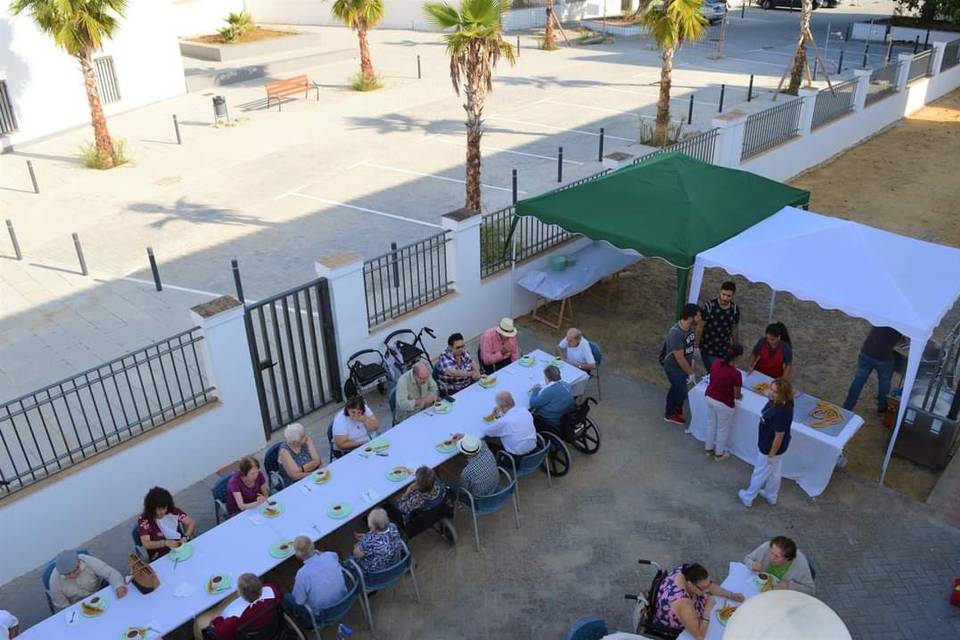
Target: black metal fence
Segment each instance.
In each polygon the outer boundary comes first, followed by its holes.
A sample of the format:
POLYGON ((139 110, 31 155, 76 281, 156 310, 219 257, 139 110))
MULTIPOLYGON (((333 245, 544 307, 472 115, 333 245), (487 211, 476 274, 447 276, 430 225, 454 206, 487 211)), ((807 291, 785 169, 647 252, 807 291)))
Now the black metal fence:
POLYGON ((745 122, 744 137, 741 154, 741 160, 747 159, 777 146, 798 135, 802 100, 798 99, 793 99, 784 103, 750 115, 745 122))
POLYGON ((854 95, 858 82, 856 78, 845 82, 833 83, 832 90, 828 88, 821 90, 816 97, 812 124, 812 128, 816 129, 852 111, 854 107, 854 95))
POLYGON ((640 157, 634 160, 632 164, 638 164, 653 158, 664 153, 673 152, 680 152, 707 163, 713 163, 716 141, 719 130, 715 128, 708 131, 689 137, 640 157))
POLYGON ((18 128, 14 112, 7 85, 5 80, 0 79, 0 135, 15 132, 18 128))
POLYGON ((875 69, 871 72, 867 94, 865 97, 865 105, 869 105, 896 92, 897 90, 897 78, 900 67, 900 62, 895 62, 879 68, 875 69))
POLYGON ((932 68, 933 50, 929 49, 913 56, 909 68, 907 81, 909 83, 921 78, 926 77, 931 74, 932 68))
POLYGON ((945 47, 940 69, 939 72, 941 73, 948 69, 952 68, 958 64, 960 64, 960 37, 947 43, 945 47))
POLYGON ((387 253, 364 262, 363 273, 367 304, 368 326, 373 327, 414 310, 447 294, 451 283, 448 278, 446 255, 447 231, 435 235, 399 248, 393 248, 387 253))
POLYGON ((105 105, 114 102, 121 100, 121 95, 112 56, 102 56, 94 60, 98 86, 101 100, 105 105))
POLYGON ((195 327, 0 405, 0 495, 9 495, 172 420, 213 400, 212 389, 205 381, 196 344, 203 339, 199 327, 195 327))

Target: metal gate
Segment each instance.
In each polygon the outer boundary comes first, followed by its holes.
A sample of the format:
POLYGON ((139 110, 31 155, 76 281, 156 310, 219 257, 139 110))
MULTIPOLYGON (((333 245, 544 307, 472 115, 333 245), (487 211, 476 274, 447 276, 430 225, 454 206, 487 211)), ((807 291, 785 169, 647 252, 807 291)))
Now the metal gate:
POLYGON ((263 300, 245 304, 245 323, 265 434, 269 440, 272 432, 330 403, 342 401, 342 394, 328 281, 323 277, 263 300))

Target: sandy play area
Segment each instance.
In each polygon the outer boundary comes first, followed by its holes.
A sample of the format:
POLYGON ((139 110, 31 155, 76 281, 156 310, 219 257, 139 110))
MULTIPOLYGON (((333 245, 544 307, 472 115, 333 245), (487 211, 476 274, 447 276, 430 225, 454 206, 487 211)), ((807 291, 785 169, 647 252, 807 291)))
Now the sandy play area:
MULTIPOLYGON (((812 191, 811 210, 857 221, 899 233, 952 246, 960 246, 960 181, 956 176, 956 157, 960 144, 960 91, 955 91, 866 142, 792 181, 793 185, 812 191)), ((574 300, 574 323, 604 347, 606 370, 616 370, 667 386, 657 358, 665 332, 672 322, 675 271, 659 260, 644 260, 621 276, 619 286, 603 282, 574 300)), ((774 318, 787 324, 794 344, 794 381, 798 388, 840 405, 845 398, 861 343, 869 328, 868 323, 782 293, 778 296, 774 318)), ((872 480, 878 478, 888 433, 873 410, 877 379, 873 376, 865 387, 857 409, 867 422, 847 447, 848 471, 872 480)), ((747 346, 758 340, 767 321, 771 289, 737 278, 737 301, 741 309, 741 341, 747 346)), ((925 499, 938 475, 903 459, 893 458, 887 484, 918 499, 925 499)), ((727 274, 711 269, 705 276, 702 296, 713 297, 727 274)), ((960 319, 960 305, 955 305, 935 334, 940 337, 960 319)), ((526 316, 521 322, 525 329, 544 335, 558 333, 526 316)), ((934 278, 960 277, 956 274, 930 274, 934 278)))

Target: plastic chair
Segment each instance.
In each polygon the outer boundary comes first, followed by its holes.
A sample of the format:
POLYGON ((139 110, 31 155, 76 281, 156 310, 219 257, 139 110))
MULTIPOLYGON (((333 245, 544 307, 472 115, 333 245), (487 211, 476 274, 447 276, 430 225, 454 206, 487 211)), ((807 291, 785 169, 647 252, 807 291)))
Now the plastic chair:
POLYGON ((327 432, 327 436, 329 448, 329 456, 328 460, 331 462, 338 457, 334 445, 334 441, 333 430, 334 423, 332 420, 328 427, 327 432))
POLYGON ((219 478, 211 490, 212 495, 214 500, 216 525, 230 518, 230 514, 228 512, 226 503, 227 499, 227 485, 233 474, 228 474, 219 478))
POLYGON ((406 543, 401 540, 404 552, 400 560, 392 566, 380 571, 374 572, 363 571, 360 567, 352 558, 347 560, 358 573, 365 604, 365 610, 369 628, 373 631, 374 627, 373 623, 372 612, 367 594, 390 587, 400 581, 406 573, 409 573, 414 587, 417 601, 421 601, 417 582, 412 555, 406 543))
POLYGON ((480 551, 480 541, 477 517, 498 512, 512 495, 516 527, 520 528, 518 499, 516 492, 516 480, 504 467, 497 467, 507 484, 492 494, 484 496, 475 496, 462 487, 459 487, 458 498, 461 503, 469 507, 471 515, 476 547, 478 552, 480 551))
POLYGON ((572 625, 565 636, 565 640, 600 640, 609 632, 606 623, 603 619, 592 617, 586 617, 578 620, 572 625))
MULTIPOLYGON (((319 631, 328 626, 338 623, 349 611, 357 600, 361 586, 361 579, 355 564, 351 567, 349 561, 342 563, 341 568, 347 584, 347 592, 341 600, 315 614, 307 605, 300 605, 301 610, 305 611, 311 622, 311 628, 313 629, 316 640, 323 640, 319 631)), ((367 606, 365 600, 361 597, 360 601, 365 617, 367 614, 367 606)))
POLYGON ((592 373, 596 380, 597 386, 598 399, 602 400, 601 384, 600 379, 600 370, 603 357, 602 349, 597 342, 587 340, 594 358, 596 367, 592 373))
MULTIPOLYGON (((545 438, 538 432, 536 436, 537 440, 538 448, 524 455, 519 457, 519 463, 515 457, 504 450, 498 451, 498 456, 508 459, 511 465, 513 473, 511 476, 518 480, 522 477, 527 476, 535 472, 539 467, 543 467, 547 474, 548 486, 552 487, 551 472, 547 459, 551 448, 551 442, 545 438)), ((517 500, 519 503, 519 483, 516 490, 517 500)))
POLYGON ((275 493, 285 488, 286 483, 280 472, 279 459, 279 451, 282 443, 276 443, 267 450, 264 456, 264 469, 267 473, 271 493, 275 493))
POLYGON ((388 402, 391 413, 391 427, 396 425, 396 408, 397 404, 396 399, 396 386, 392 386, 389 392, 388 398, 388 402))
MULTIPOLYGON (((51 577, 56 563, 56 559, 52 559, 44 568, 41 577, 44 592, 51 614, 55 614, 56 612, 49 594, 51 577)), ((75 549, 77 554, 90 555, 87 549, 75 549)), ((101 581, 100 588, 104 587, 106 583, 105 581, 101 581)))
POLYGON ((804 551, 804 554, 807 560, 811 576, 815 580, 816 578, 816 569, 814 561, 812 557, 804 551))

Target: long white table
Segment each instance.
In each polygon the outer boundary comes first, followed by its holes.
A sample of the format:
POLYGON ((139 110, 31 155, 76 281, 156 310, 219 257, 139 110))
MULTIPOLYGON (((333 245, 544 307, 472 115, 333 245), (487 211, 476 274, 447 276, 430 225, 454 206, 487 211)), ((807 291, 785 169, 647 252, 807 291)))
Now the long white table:
MULTIPOLYGON (((747 600, 760 593, 754 574, 743 564, 739 562, 730 562, 728 576, 720 585, 725 589, 734 593, 742 593, 747 600)), ((712 611, 705 640, 722 640, 726 627, 719 621, 718 614, 721 608, 726 602, 725 598, 716 598, 717 603, 712 611)), ((677 640, 694 640, 694 636, 685 630, 677 640)), ((737 604, 735 601, 730 604, 737 604)))
MULTIPOLYGON (((844 423, 826 428, 814 428, 809 426, 813 421, 809 414, 818 400, 808 394, 796 393, 794 419, 791 428, 791 441, 787 452, 784 456, 782 469, 783 477, 795 480, 808 495, 816 497, 825 490, 847 443, 863 425, 863 418, 843 409, 844 423)), ((738 401, 729 434, 728 445, 729 451, 752 466, 758 456, 757 441, 761 410, 767 401, 766 397, 753 391, 752 387, 761 382, 769 383, 772 379, 756 371, 748 376, 744 374, 743 398, 738 401)), ((690 431, 700 442, 705 441, 709 417, 705 394, 709 378, 707 377, 690 390, 689 398, 691 413, 690 431)))
MULTIPOLYGON (((331 480, 319 486, 309 476, 272 496, 283 504, 283 515, 270 519, 251 512, 241 513, 190 541, 195 551, 190 559, 176 564, 166 556, 151 563, 162 584, 152 594, 142 595, 131 585, 125 598, 117 600, 109 587, 98 594, 110 600, 107 612, 94 618, 84 618, 76 604, 24 631, 20 637, 30 640, 114 640, 131 626, 152 627, 159 633, 169 633, 233 593, 238 575, 247 572, 262 575, 284 561, 272 557, 268 551, 275 542, 305 535, 316 541, 334 531, 413 481, 393 482, 385 476, 392 467, 403 464, 412 469, 424 464, 435 468, 457 453, 440 454, 434 447, 456 431, 480 436, 488 425, 482 419, 493 409, 495 393, 510 390, 519 405, 527 405, 531 385, 543 382, 543 368, 553 357, 539 350, 531 353, 537 361, 534 367, 522 367, 516 362, 498 372, 496 385, 487 389, 475 384, 457 394, 451 413, 435 414, 432 410, 422 411, 390 429, 382 437, 391 443, 386 456, 362 456, 359 449, 330 464, 331 480), (230 575, 232 588, 216 595, 208 594, 205 587, 208 579, 218 573, 230 575), (327 508, 340 501, 351 506, 350 516, 339 520, 327 517, 327 508), (192 588, 192 594, 175 593, 192 588)), ((587 374, 565 363, 560 367, 562 378, 578 392, 586 385, 587 374)))

